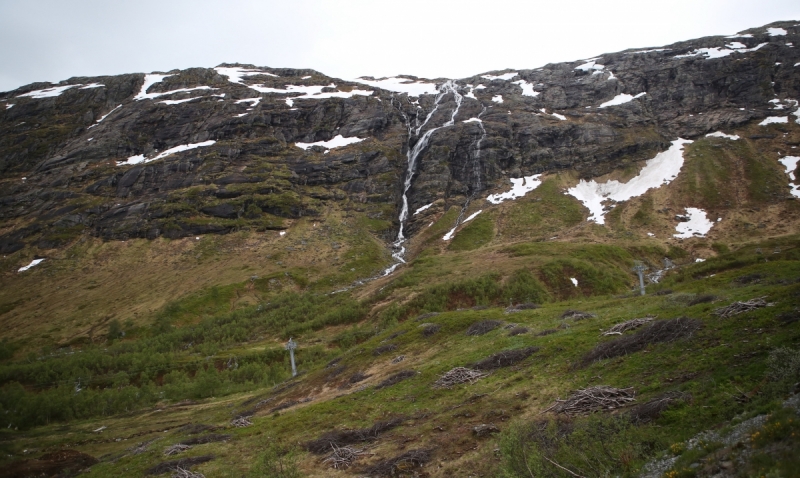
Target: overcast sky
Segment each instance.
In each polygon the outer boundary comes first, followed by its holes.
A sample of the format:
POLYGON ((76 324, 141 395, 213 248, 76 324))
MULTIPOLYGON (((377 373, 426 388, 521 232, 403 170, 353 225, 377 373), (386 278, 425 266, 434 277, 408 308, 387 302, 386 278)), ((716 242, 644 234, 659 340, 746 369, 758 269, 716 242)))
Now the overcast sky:
POLYGON ((0 91, 7 91, 35 81, 57 82, 70 77, 160 71, 191 67, 212 67, 224 62, 252 63, 259 66, 312 68, 338 78, 408 74, 431 78, 441 77, 458 78, 505 68, 534 68, 550 62, 570 61, 628 48, 655 46, 703 36, 729 34, 779 20, 800 20, 800 0, 663 0, 659 2, 616 0, 485 0, 479 1, 391 0, 0 0, 0 91))

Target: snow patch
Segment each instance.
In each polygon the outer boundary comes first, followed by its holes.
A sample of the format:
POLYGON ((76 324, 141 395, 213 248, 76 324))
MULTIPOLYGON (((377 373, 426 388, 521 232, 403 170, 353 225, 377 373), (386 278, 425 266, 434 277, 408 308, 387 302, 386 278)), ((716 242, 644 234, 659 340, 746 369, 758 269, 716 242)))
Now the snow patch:
POLYGON ((90 89, 102 87, 106 87, 105 86, 104 84, 96 83, 91 83, 79 88, 82 89, 90 89))
POLYGON ((33 91, 17 96, 17 98, 24 97, 29 97, 38 99, 42 98, 55 97, 59 96, 65 91, 71 88, 77 87, 82 85, 71 85, 57 86, 40 90, 33 91))
POLYGON ((209 140, 207 141, 198 143, 176 146, 165 151, 152 158, 147 158, 142 154, 129 157, 126 161, 117 161, 117 166, 133 165, 143 163, 147 163, 158 160, 176 153, 185 151, 197 148, 211 146, 217 142, 213 140, 209 140))
POLYGON ((474 123, 472 122, 482 123, 482 120, 478 118, 474 117, 467 120, 464 120, 463 123, 474 123))
POLYGON ((522 92, 522 96, 528 96, 535 97, 541 93, 534 91, 534 85, 524 80, 520 80, 511 83, 521 86, 522 92))
POLYGON ((469 216, 465 219, 462 222, 462 224, 467 222, 473 219, 483 211, 484 210, 480 210, 476 212, 469 216))
POLYGON ((727 39, 740 38, 753 38, 753 35, 751 34, 738 34, 734 35, 724 37, 727 39))
POLYGON ((762 43, 751 49, 743 48, 728 49, 719 47, 695 49, 693 52, 673 57, 676 58, 685 58, 705 55, 706 59, 713 59, 726 57, 736 52, 743 53, 756 51, 769 43, 762 43))
POLYGON ((321 146, 325 148, 330 149, 341 147, 360 142, 365 140, 367 138, 350 137, 346 138, 341 135, 338 135, 328 141, 320 141, 312 143, 304 143, 298 142, 294 144, 300 148, 306 150, 314 146, 321 146))
POLYGON ((737 135, 731 135, 723 133, 723 132, 718 131, 716 132, 711 133, 704 135, 707 137, 715 137, 726 138, 732 140, 737 140, 741 138, 737 135))
POLYGON ((413 215, 416 215, 428 209, 433 206, 434 203, 431 203, 426 205, 419 207, 421 208, 416 209, 413 215))
POLYGON ((787 35, 787 31, 785 29, 781 28, 776 28, 772 27, 774 28, 767 28, 767 33, 771 36, 782 36, 787 35))
POLYGON ((31 263, 26 266, 22 267, 18 269, 18 272, 24 272, 37 265, 44 261, 46 259, 34 259, 31 263))
POLYGON ((502 95, 497 95, 493 97, 492 96, 492 101, 498 103, 498 104, 502 104, 504 101, 502 95))
POLYGON ((565 121, 567 120, 566 116, 553 112, 555 113, 550 114, 560 120, 565 121))
POLYGON ((117 110, 117 109, 122 107, 122 105, 121 104, 114 108, 105 115, 104 115, 96 121, 96 123, 88 127, 87 130, 92 128, 96 126, 112 113, 117 110))
POLYGON ((800 198, 800 185, 793 184, 796 179, 795 172, 797 168, 797 165, 800 160, 800 157, 792 156, 788 156, 783 158, 779 159, 779 162, 786 168, 786 172, 789 176, 790 180, 789 186, 791 187, 791 194, 795 197, 800 198))
POLYGON ((410 96, 418 96, 426 94, 437 94, 438 90, 435 83, 426 82, 407 78, 397 77, 392 77, 375 80, 369 80, 361 78, 357 78, 351 81, 382 89, 389 91, 408 94, 410 96))
POLYGON ((507 200, 514 200, 523 196, 529 192, 532 191, 542 184, 542 180, 539 180, 541 174, 538 174, 519 178, 508 178, 512 184, 512 189, 504 193, 494 194, 487 197, 487 201, 493 204, 499 204, 507 200))
POLYGON ((577 286, 578 288, 578 280, 575 278, 570 278, 570 280, 576 288, 577 286))
POLYGON ((262 75, 278 77, 278 75, 254 69, 246 69, 238 67, 216 67, 215 69, 220 75, 228 77, 229 82, 246 86, 250 86, 243 83, 244 76, 262 75))
POLYGON ((249 102, 251 108, 254 107, 259 104, 262 99, 261 97, 257 97, 253 98, 242 99, 235 101, 235 104, 240 104, 249 102))
POLYGON ((634 96, 627 94, 620 94, 616 96, 612 99, 599 105, 598 108, 605 108, 610 106, 614 106, 626 103, 632 101, 632 100, 646 95, 645 91, 634 96))
POLYGON ((511 72, 504 74, 495 76, 493 75, 482 75, 481 78, 487 79, 491 81, 496 80, 502 80, 507 81, 517 76, 518 76, 518 72, 511 72))
POLYGON ((788 117, 768 117, 762 121, 762 122, 758 124, 761 126, 765 126, 770 124, 783 123, 788 123, 788 117))
POLYGON ((656 52, 669 51, 669 49, 659 48, 661 49, 653 49, 645 50, 630 52, 627 54, 641 54, 645 53, 656 52))
POLYGON ((690 238, 695 236, 704 237, 710 230, 714 223, 708 219, 704 210, 697 208, 686 208, 686 213, 689 219, 687 222, 680 222, 676 227, 677 234, 673 234, 673 237, 680 238, 690 238))
POLYGON ((577 70, 587 71, 596 70, 604 70, 604 65, 595 63, 598 58, 594 58, 596 59, 589 60, 585 63, 574 68, 577 70))
POLYGON ((624 201, 641 195, 652 188, 658 188, 663 185, 668 184, 678 175, 682 167, 684 160, 682 153, 684 144, 692 143, 692 140, 679 139, 672 141, 672 146, 666 151, 659 153, 653 158, 647 161, 644 167, 637 176, 626 183, 621 183, 615 180, 600 184, 593 180, 588 181, 582 180, 574 187, 569 189, 567 193, 582 202, 590 211, 589 221, 593 221, 599 224, 604 224, 604 216, 606 212, 602 203, 607 200, 617 201, 624 201))
POLYGON ((6 109, 9 109, 13 107, 15 105, 13 104, 6 104, 6 109))

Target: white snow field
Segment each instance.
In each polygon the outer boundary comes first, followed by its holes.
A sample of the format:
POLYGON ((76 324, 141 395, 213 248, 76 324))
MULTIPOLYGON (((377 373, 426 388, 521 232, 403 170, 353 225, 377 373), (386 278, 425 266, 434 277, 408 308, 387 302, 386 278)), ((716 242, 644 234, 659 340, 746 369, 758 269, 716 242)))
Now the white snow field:
POLYGON ((79 84, 77 85, 71 85, 57 86, 39 90, 32 91, 24 94, 18 95, 17 98, 26 97, 36 98, 37 99, 60 96, 63 92, 71 88, 83 86, 79 84))
POLYGON ((26 271, 44 261, 46 259, 34 259, 31 263, 26 266, 22 267, 18 269, 18 272, 22 272, 26 271))
POLYGON ((151 158, 147 158, 142 154, 129 157, 126 161, 117 161, 117 166, 133 165, 143 163, 147 163, 155 161, 179 152, 181 152, 198 148, 210 146, 217 142, 213 140, 209 140, 204 142, 182 145, 180 145, 166 150, 151 158))
POLYGON ((758 124, 761 126, 765 126, 771 124, 784 123, 788 123, 788 117, 768 117, 762 121, 762 122, 758 124))
POLYGON ((743 44, 735 42, 727 46, 730 48, 715 47, 695 49, 693 52, 681 55, 677 55, 673 58, 685 58, 704 55, 707 60, 726 57, 734 53, 743 53, 755 51, 767 45, 769 43, 762 43, 750 49, 738 47, 743 44))
POLYGON ((534 190, 543 183, 540 179, 541 174, 534 175, 518 178, 508 178, 512 184, 512 188, 505 193, 493 194, 487 197, 487 201, 493 204, 499 204, 507 200, 514 200, 523 196, 529 192, 534 190))
POLYGON ((501 104, 504 102, 502 95, 497 95, 492 97, 492 101, 496 103, 501 104))
POLYGON ((587 181, 582 180, 574 187, 566 192, 580 201, 590 212, 589 221, 593 221, 599 224, 604 224, 604 212, 603 204, 606 200, 623 201, 642 195, 651 188, 658 188, 663 185, 668 184, 678 176, 683 164, 683 146, 694 141, 679 138, 671 142, 672 146, 666 151, 659 153, 653 158, 647 161, 644 167, 637 176, 625 183, 613 180, 603 183, 598 183, 594 180, 587 181))
POLYGON ((493 75, 482 75, 481 78, 487 79, 491 81, 494 80, 503 80, 507 81, 519 75, 518 74, 517 72, 511 72, 504 74, 495 76, 493 75))
POLYGON ((639 98, 647 94, 645 91, 634 96, 627 94, 620 94, 616 96, 612 99, 599 105, 598 108, 604 108, 618 105, 630 102, 634 99, 639 98))
POLYGON ((800 161, 800 157, 792 156, 787 156, 778 160, 786 168, 786 172, 789 176, 790 180, 789 186, 791 187, 791 194, 795 197, 800 198, 800 185, 793 184, 796 179, 795 171, 797 167, 798 162, 800 161))
POLYGON ((731 135, 723 133, 724 132, 716 131, 718 132, 709 133, 704 136, 709 137, 717 137, 724 138, 732 140, 738 140, 741 138, 737 135, 731 135))
POLYGON ((697 236, 704 237, 710 230, 714 223, 708 219, 704 210, 697 208, 686 208, 686 213, 689 218, 689 222, 680 222, 676 227, 677 234, 673 234, 673 237, 680 238, 689 238, 697 236))
POLYGON ((534 91, 534 85, 524 80, 519 80, 511 83, 521 86, 522 92, 522 96, 528 96, 535 97, 541 93, 534 91))
POLYGON ((330 149, 341 147, 360 142, 365 140, 367 138, 350 137, 346 138, 341 135, 338 135, 328 141, 320 141, 312 143, 304 143, 298 142, 294 144, 300 148, 306 150, 314 146, 321 146, 325 148, 330 149))
POLYGON ((399 77, 391 77, 374 80, 370 80, 362 78, 353 79, 352 81, 364 84, 369 86, 399 93, 405 93, 411 96, 418 96, 426 94, 437 94, 438 90, 435 83, 426 82, 422 81, 399 77))

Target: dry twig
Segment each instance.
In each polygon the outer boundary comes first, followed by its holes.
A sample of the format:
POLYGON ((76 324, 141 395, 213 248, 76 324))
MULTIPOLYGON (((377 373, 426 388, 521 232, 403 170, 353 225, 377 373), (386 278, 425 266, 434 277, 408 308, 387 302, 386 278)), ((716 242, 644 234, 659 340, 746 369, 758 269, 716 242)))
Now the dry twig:
POLYGON ((463 367, 456 367, 442 375, 433 385, 437 388, 447 388, 464 383, 473 383, 482 378, 488 375, 487 373, 463 367))
POLYGON ((202 473, 189 471, 190 470, 178 467, 172 474, 172 478, 206 478, 202 473))
POLYGON ((187 450, 191 447, 188 445, 182 444, 178 444, 172 445, 164 449, 164 455, 169 456, 175 455, 187 450))
POLYGON ((236 427, 247 427, 253 424, 252 423, 249 419, 251 417, 238 417, 231 421, 231 425, 235 426, 236 427))
POLYGON ((619 408, 631 402, 635 401, 635 393, 632 388, 622 389, 601 385, 577 390, 565 400, 557 399, 555 404, 543 412, 553 410, 557 413, 563 413, 569 415, 576 415, 590 413, 602 410, 610 410, 619 408))
POLYGON ((771 305, 764 300, 765 296, 757 298, 755 298, 744 302, 738 301, 727 306, 715 309, 713 313, 721 318, 729 318, 736 315, 771 305))
POLYGON ((603 336, 616 335, 622 335, 625 331, 633 330, 653 321, 655 317, 649 316, 642 318, 637 318, 615 325, 608 330, 602 333, 603 336))
POLYGON ((357 449, 349 446, 337 447, 335 444, 331 443, 332 452, 322 463, 330 463, 333 468, 338 469, 346 469, 360 456, 364 454, 365 449, 357 449))

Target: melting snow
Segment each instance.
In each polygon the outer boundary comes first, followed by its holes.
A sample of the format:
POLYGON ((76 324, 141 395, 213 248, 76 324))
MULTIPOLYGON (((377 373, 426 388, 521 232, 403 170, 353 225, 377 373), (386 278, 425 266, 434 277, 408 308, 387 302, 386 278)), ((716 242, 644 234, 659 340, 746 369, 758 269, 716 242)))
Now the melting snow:
POLYGON ((542 175, 540 174, 518 178, 508 178, 512 184, 512 189, 504 193, 494 194, 487 197, 487 201, 493 204, 499 204, 507 200, 514 200, 523 196, 529 192, 537 188, 543 182, 538 178, 542 175))
POLYGON ((590 211, 589 221, 593 221, 599 224, 604 224, 604 213, 603 202, 607 200, 618 201, 624 201, 643 194, 651 188, 657 188, 664 184, 668 184, 677 176, 681 169, 684 161, 682 153, 684 144, 692 143, 692 141, 679 138, 679 139, 672 141, 672 146, 666 151, 659 153, 653 158, 649 160, 639 174, 626 183, 621 183, 615 180, 600 184, 594 180, 588 181, 582 180, 574 187, 568 190, 567 193, 582 202, 590 211))
POLYGON ((762 43, 751 49, 734 47, 734 49, 727 49, 719 47, 695 49, 692 53, 688 53, 683 55, 678 55, 673 58, 684 58, 702 55, 705 55, 707 59, 723 58, 737 52, 742 53, 756 51, 769 43, 762 43))
POLYGON ((40 98, 55 97, 59 96, 65 91, 71 88, 77 87, 82 85, 66 85, 62 86, 57 86, 40 90, 33 91, 17 96, 17 98, 24 97, 28 97, 40 99, 40 98))
POLYGON ((23 272, 37 265, 45 260, 46 259, 34 259, 31 263, 26 266, 22 267, 18 269, 18 272, 23 272))
POLYGON ((81 89, 89 89, 101 87, 105 87, 105 85, 104 84, 96 83, 90 83, 92 84, 88 84, 80 88, 81 89))
POLYGON ((623 104, 632 101, 632 100, 646 95, 645 91, 634 96, 627 94, 620 94, 616 96, 611 100, 608 101, 601 104, 598 108, 603 108, 623 104))
POLYGON ((497 103, 502 104, 504 100, 503 101, 502 95, 497 95, 493 97, 492 96, 492 101, 497 103))
POLYGON ((570 280, 576 288, 578 285, 578 280, 575 278, 570 278, 570 280))
POLYGON ((758 125, 763 126, 775 123, 788 123, 788 117, 768 117, 762 121, 762 122, 758 125))
POLYGON ((669 49, 668 49, 660 48, 662 49, 657 49, 643 50, 639 51, 629 52, 629 54, 639 54, 652 52, 656 52, 669 51, 669 49))
POLYGON ((147 98, 147 93, 146 93, 150 86, 161 81, 166 78, 174 75, 148 74, 146 74, 144 80, 143 84, 138 94, 134 98, 135 100, 139 100, 147 98))
POLYGON ((696 258, 695 261, 695 263, 698 263, 705 262, 705 259, 701 258, 696 258))
POLYGON ((596 60, 600 58, 594 58, 596 59, 587 60, 587 62, 574 68, 577 70, 587 71, 594 70, 600 70, 604 69, 604 65, 600 64, 596 64, 596 60))
POLYGON ((213 140, 209 140, 204 142, 177 146, 169 149, 152 158, 145 158, 144 154, 129 157, 126 161, 117 161, 117 166, 132 165, 143 163, 147 163, 158 160, 176 153, 185 151, 201 147, 211 146, 217 142, 213 140))
POLYGON ((227 77, 230 82, 246 86, 243 82, 243 76, 263 75, 275 77, 278 77, 278 75, 254 69, 246 69, 238 67, 216 67, 215 69, 219 74, 227 77))
POLYGON ((363 141, 367 138, 362 138, 354 137, 346 138, 341 135, 338 135, 328 141, 320 141, 313 143, 301 143, 299 142, 295 143, 296 146, 305 150, 307 150, 314 146, 321 146, 330 149, 341 147, 351 144, 357 143, 363 141))
POLYGON ((401 93, 406 93, 411 96, 419 96, 425 94, 437 94, 438 90, 435 83, 416 81, 411 79, 399 77, 392 77, 375 80, 369 80, 361 78, 357 78, 351 81, 360 83, 390 91, 401 93))
POLYGON ((792 156, 788 156, 783 158, 778 161, 786 168, 786 173, 789 175, 790 179, 791 194, 796 197, 800 198, 800 185, 793 184, 796 179, 795 172, 797 168, 797 165, 800 160, 800 157, 792 156))
POLYGON ((740 42, 731 42, 730 44, 724 45, 727 47, 733 49, 739 49, 746 48, 746 45, 740 42))
POLYGON ((648 237, 655 237, 655 234, 650 232, 647 232, 648 237))
POLYGON ((751 34, 735 34, 737 35, 726 36, 725 38, 729 39, 738 38, 753 38, 753 35, 751 34))
POLYGON ((257 98, 252 98, 242 99, 235 101, 235 104, 239 104, 248 102, 252 103, 249 106, 254 107, 259 104, 262 99, 261 97, 255 97, 257 98))
POLYGON ((517 76, 519 74, 516 72, 512 72, 504 74, 495 76, 493 75, 483 75, 480 77, 490 80, 490 81, 495 80, 504 80, 506 81, 511 79, 517 76))
POLYGON ((13 107, 15 105, 13 104, 6 104, 6 109, 9 109, 13 107))
POLYGON ((564 121, 568 119, 565 116, 554 112, 552 115, 560 120, 564 121))
POLYGON ((96 121, 96 123, 88 127, 87 130, 92 128, 96 126, 112 113, 122 106, 121 104, 114 108, 105 115, 104 115, 96 121))
POLYGON ((689 218, 689 222, 680 222, 676 227, 677 234, 673 234, 674 237, 679 238, 690 238, 696 236, 704 237, 712 227, 714 223, 707 219, 705 210, 697 208, 686 208, 686 213, 689 218))
POLYGON ((463 123, 471 123, 473 122, 482 123, 482 120, 478 118, 474 117, 467 120, 464 120, 463 123))
POLYGON ((413 215, 416 215, 428 209, 433 206, 434 203, 432 203, 422 206, 416 210, 415 211, 413 215))
POLYGON ((785 29, 781 28, 769 28, 768 27, 767 32, 770 36, 780 36, 787 35, 787 31, 785 29))
POLYGON ((715 137, 726 138, 732 140, 737 140, 741 138, 737 135, 731 135, 723 133, 723 132, 718 131, 716 132, 711 133, 704 135, 707 137, 715 137))
POLYGON ((462 224, 467 222, 473 219, 483 211, 481 210, 479 210, 468 217, 462 221, 462 224))
POLYGON ((541 93, 534 91, 534 85, 524 80, 519 80, 513 83, 518 85, 521 87, 523 96, 528 96, 535 97, 541 93))
POLYGON ((283 236, 287 233, 284 231, 280 231, 279 234, 281 236, 283 236))

